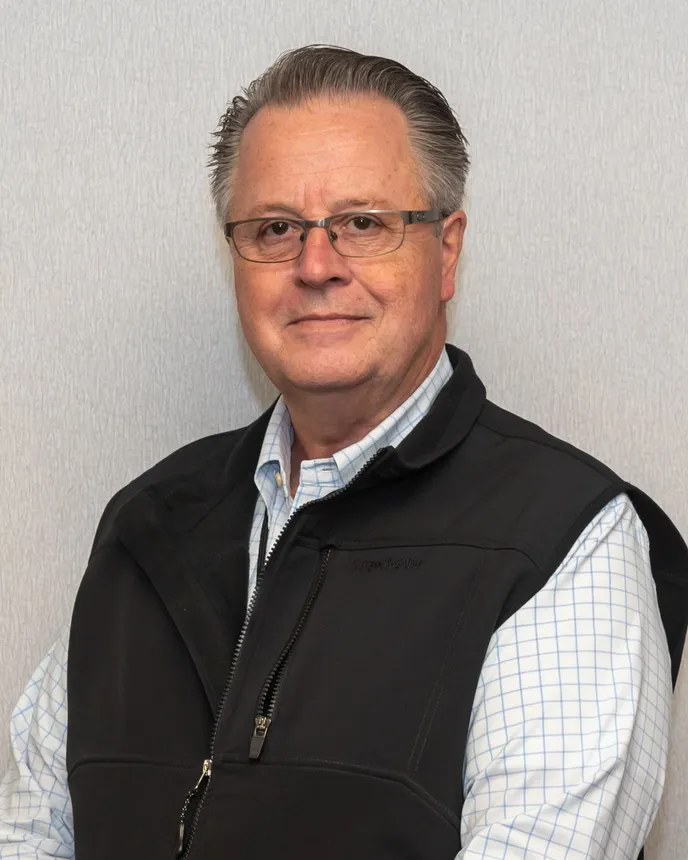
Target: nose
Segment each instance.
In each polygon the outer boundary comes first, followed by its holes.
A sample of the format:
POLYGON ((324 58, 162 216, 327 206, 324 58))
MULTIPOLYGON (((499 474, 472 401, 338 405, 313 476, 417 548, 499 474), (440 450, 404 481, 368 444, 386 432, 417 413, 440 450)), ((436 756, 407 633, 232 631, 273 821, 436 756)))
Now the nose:
POLYGON ((330 242, 325 228, 316 227, 308 230, 304 239, 304 245, 301 255, 296 261, 296 275, 301 283, 312 288, 322 288, 326 286, 346 284, 350 279, 349 266, 346 259, 334 250, 330 242))

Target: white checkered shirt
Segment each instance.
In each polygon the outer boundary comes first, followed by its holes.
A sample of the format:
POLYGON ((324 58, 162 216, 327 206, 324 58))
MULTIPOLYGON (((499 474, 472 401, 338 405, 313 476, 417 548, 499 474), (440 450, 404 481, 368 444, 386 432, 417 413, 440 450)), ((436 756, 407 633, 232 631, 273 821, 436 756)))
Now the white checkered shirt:
MULTIPOLYGON (((611 501, 587 526, 547 584, 492 635, 473 704, 463 772, 455 777, 463 782, 462 848, 456 860, 536 860, 635 860, 656 815, 665 775, 671 693, 670 661, 650 568, 647 534, 628 498, 624 494, 611 501)), ((0 788, 0 858, 74 858, 72 819, 66 772, 67 692, 67 629, 34 673, 11 718, 12 762, 0 788)), ((292 430, 286 405, 280 398, 269 423, 255 475, 258 491, 250 542, 250 591, 254 589, 260 528, 267 507, 270 547, 292 513, 307 501, 318 499, 345 485, 381 447, 398 444, 422 418, 453 371, 445 351, 432 372, 410 398, 361 441, 327 458, 302 462, 298 489, 293 499, 288 495, 292 430)))

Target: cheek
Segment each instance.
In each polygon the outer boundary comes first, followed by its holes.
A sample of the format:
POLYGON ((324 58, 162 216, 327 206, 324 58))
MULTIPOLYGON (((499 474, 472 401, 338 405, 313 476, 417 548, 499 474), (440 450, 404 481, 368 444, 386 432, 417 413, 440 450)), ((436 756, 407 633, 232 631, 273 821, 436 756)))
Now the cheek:
POLYGON ((398 261, 390 264, 384 272, 360 273, 360 282, 381 308, 388 322, 398 321, 399 325, 414 328, 424 327, 437 313, 440 294, 439 290, 440 274, 434 258, 398 261))
POLYGON ((377 304, 384 310, 393 310, 403 303, 406 284, 414 277, 412 261, 396 253, 386 258, 382 257, 358 261, 353 271, 354 277, 364 292, 377 304))
POLYGON ((279 279, 269 277, 269 273, 253 272, 242 272, 236 266, 234 283, 236 303, 238 311, 242 324, 251 326, 254 330, 273 319, 280 304, 279 292, 276 288, 279 279))
POLYGON ((422 249, 426 253, 419 253, 414 261, 414 265, 408 267, 403 292, 405 298, 405 306, 409 314, 413 315, 412 325, 416 322, 416 327, 426 326, 428 322, 435 319, 440 309, 441 299, 441 257, 436 251, 436 246, 422 249))

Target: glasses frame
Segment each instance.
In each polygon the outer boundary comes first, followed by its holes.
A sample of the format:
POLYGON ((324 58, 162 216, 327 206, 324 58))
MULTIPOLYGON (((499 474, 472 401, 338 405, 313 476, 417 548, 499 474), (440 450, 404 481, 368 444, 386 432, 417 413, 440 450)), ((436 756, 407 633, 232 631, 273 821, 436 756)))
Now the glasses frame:
POLYGON ((334 250, 343 257, 360 259, 377 257, 392 253, 400 248, 405 238, 406 226, 419 223, 436 223, 445 219, 451 214, 451 210, 442 209, 410 210, 368 209, 334 214, 320 219, 304 219, 286 216, 266 216, 229 222, 225 223, 223 230, 226 240, 231 241, 240 257, 248 261, 265 264, 289 262, 301 257, 309 229, 322 228, 326 229, 329 241, 334 250), (334 244, 336 237, 330 229, 330 224, 335 220, 347 216, 351 217, 371 215, 376 214, 395 214, 401 216, 404 227, 399 245, 392 249, 381 254, 367 255, 357 255, 343 254, 334 244), (244 256, 238 247, 233 234, 236 226, 248 223, 271 221, 283 221, 299 225, 303 232, 301 237, 301 248, 298 254, 285 259, 275 260, 257 260, 244 256))

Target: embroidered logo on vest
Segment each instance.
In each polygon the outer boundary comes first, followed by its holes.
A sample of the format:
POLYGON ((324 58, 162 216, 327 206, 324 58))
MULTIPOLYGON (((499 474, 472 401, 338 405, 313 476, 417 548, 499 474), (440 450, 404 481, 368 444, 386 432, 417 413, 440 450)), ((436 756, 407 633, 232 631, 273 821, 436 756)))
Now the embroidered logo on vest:
POLYGON ((395 569, 412 569, 419 568, 423 563, 423 559, 412 557, 386 557, 378 559, 357 559, 353 561, 353 566, 354 570, 365 571, 395 569))

